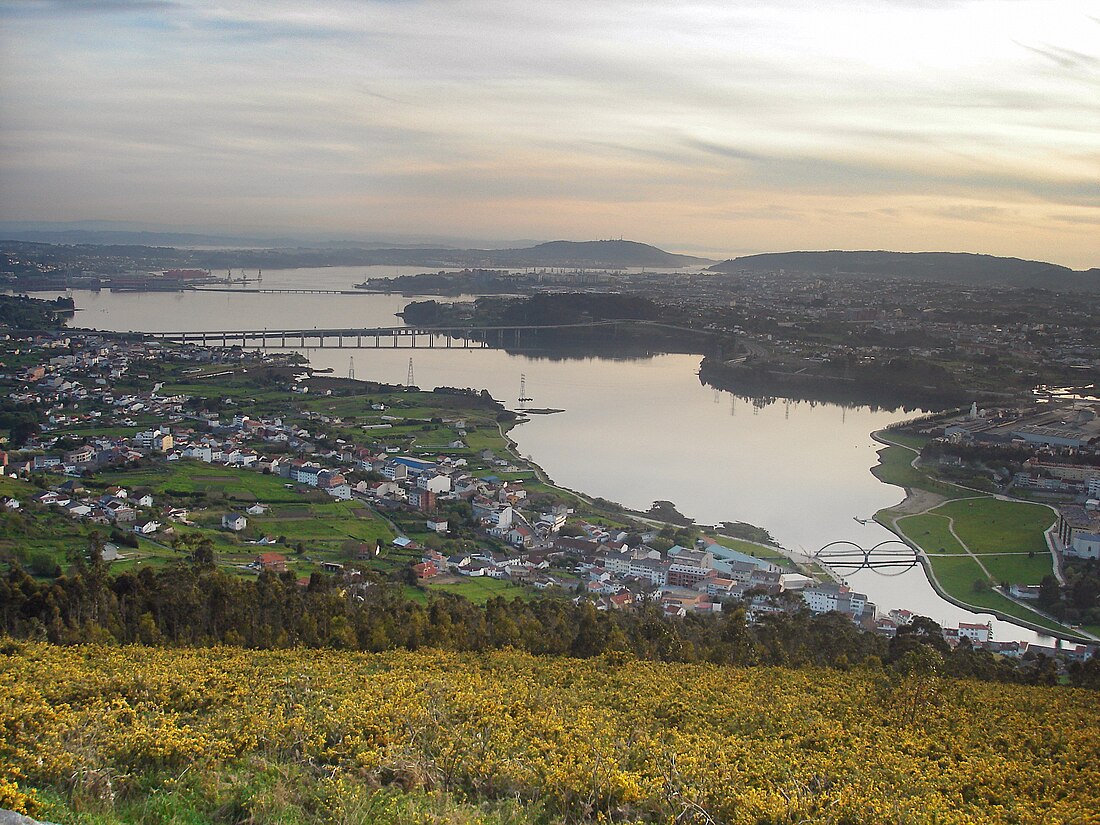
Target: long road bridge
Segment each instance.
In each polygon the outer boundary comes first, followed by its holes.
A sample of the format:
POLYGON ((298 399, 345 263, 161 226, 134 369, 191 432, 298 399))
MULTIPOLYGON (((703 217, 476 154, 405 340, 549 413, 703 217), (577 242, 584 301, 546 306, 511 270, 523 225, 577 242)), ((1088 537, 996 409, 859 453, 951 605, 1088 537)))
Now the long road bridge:
POLYGON ((191 285, 187 287, 187 291, 198 292, 210 292, 252 294, 313 294, 336 295, 367 295, 378 294, 367 291, 354 289, 350 290, 311 288, 273 288, 191 285))
POLYGON ((262 348, 407 348, 412 349, 509 347, 518 349, 536 346, 538 331, 553 329, 613 327, 621 323, 639 323, 634 321, 601 321, 579 324, 446 327, 415 326, 358 328, 229 330, 161 332, 144 332, 146 338, 183 343, 193 343, 205 346, 236 346, 262 348))

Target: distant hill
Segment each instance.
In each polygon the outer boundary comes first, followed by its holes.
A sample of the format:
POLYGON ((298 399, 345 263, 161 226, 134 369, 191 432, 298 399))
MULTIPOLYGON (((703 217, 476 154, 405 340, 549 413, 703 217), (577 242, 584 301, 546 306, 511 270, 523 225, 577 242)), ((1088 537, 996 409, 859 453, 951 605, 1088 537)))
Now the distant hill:
POLYGON ((806 252, 767 253, 736 258, 710 267, 712 271, 729 273, 742 272, 783 272, 834 278, 895 278, 974 286, 1004 286, 1042 288, 1057 291, 1100 291, 1100 269, 1077 271, 1052 263, 967 253, 926 252, 912 253, 880 251, 824 251, 806 252))
MULTIPOLYGON (((86 243, 59 246, 21 240, 0 241, 0 248, 44 257, 52 261, 82 260, 85 266, 96 257, 125 257, 142 261, 143 266, 193 266, 218 270, 238 267, 276 269, 330 266, 404 265, 430 268, 457 267, 483 268, 544 267, 609 268, 645 267, 670 269, 691 266, 703 267, 714 262, 709 259, 671 253, 650 245, 629 241, 549 242, 526 248, 492 249, 455 249, 439 247, 377 247, 365 244, 310 246, 275 248, 227 248, 221 243, 218 248, 185 248, 164 246, 86 243)), ((117 238, 125 233, 110 233, 117 238)), ((185 236, 193 241, 200 236, 185 236)))
POLYGON ((609 240, 575 242, 559 240, 540 244, 530 248, 518 249, 488 250, 485 254, 502 266, 564 266, 635 267, 675 268, 710 263, 708 259, 686 255, 670 253, 650 245, 633 241, 609 240))
POLYGON ((180 232, 68 229, 24 230, 5 230, 0 226, 4 239, 38 243, 71 245, 168 247, 183 248, 279 247, 294 245, 290 238, 267 238, 213 235, 180 232))

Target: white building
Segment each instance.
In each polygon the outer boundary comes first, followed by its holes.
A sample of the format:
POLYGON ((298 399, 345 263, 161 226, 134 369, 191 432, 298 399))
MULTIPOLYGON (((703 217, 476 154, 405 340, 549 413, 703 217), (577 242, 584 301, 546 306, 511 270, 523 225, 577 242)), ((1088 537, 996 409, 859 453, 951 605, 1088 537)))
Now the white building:
POLYGON ((425 474, 418 477, 417 482, 417 486, 421 489, 429 491, 438 494, 450 492, 452 487, 450 477, 442 474, 430 477, 425 474))
POLYGON ((243 515, 232 513, 228 513, 222 516, 222 527, 237 532, 244 530, 247 526, 247 520, 243 515))
POLYGON ((972 643, 986 643, 993 639, 992 623, 981 624, 975 623, 960 623, 958 630, 958 634, 959 638, 966 638, 970 639, 972 643))
POLYGON ((352 497, 352 489, 350 485, 346 483, 336 485, 326 488, 326 491, 329 495, 338 500, 350 500, 352 497))
POLYGON ((644 558, 631 560, 627 575, 648 580, 657 586, 664 586, 668 581, 668 564, 655 559, 644 558))
POLYGON ((852 592, 848 586, 834 583, 824 583, 816 586, 802 589, 801 595, 809 608, 813 613, 839 612, 856 619, 861 619, 868 607, 866 594, 852 592))

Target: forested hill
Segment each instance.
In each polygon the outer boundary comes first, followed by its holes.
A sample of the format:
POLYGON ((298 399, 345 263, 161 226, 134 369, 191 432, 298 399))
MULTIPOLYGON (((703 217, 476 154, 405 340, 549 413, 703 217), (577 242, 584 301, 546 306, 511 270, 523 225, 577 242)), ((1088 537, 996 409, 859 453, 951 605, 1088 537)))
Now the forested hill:
POLYGON ((576 242, 558 240, 541 244, 530 248, 518 249, 490 250, 486 253, 499 266, 527 266, 534 265, 559 266, 644 267, 681 267, 709 263, 706 259, 685 255, 670 253, 650 245, 633 241, 611 240, 576 242))
POLYGON ((783 272, 834 278, 896 278, 973 286, 1006 286, 1042 288, 1057 291, 1100 291, 1100 268, 1079 272, 1052 263, 967 253, 929 252, 910 253, 881 251, 832 251, 810 252, 801 251, 752 255, 725 261, 712 267, 712 271, 728 273, 745 272, 783 272))
POLYGON ((105 271, 136 266, 147 269, 193 267, 215 270, 246 268, 277 269, 332 266, 403 265, 437 269, 443 267, 543 267, 621 269, 631 267, 668 268, 710 265, 714 260, 670 253, 650 245, 633 241, 611 240, 576 242, 558 240, 526 248, 492 249, 469 249, 406 247, 383 248, 347 246, 336 248, 193 249, 149 246, 84 244, 69 246, 6 240, 0 242, 0 272, 9 271, 18 274, 10 262, 14 260, 105 271))

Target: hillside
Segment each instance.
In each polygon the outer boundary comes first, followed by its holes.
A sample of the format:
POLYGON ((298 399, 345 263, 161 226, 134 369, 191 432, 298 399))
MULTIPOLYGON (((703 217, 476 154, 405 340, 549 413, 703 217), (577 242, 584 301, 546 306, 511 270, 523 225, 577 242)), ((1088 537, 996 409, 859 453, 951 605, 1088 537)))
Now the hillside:
MULTIPOLYGON (((712 264, 712 260, 670 253, 648 244, 618 240, 577 242, 554 241, 527 248, 499 249, 458 249, 438 247, 398 247, 380 248, 376 246, 259 248, 245 249, 195 249, 123 244, 104 245, 88 243, 71 246, 5 240, 0 242, 0 270, 19 273, 10 260, 42 262, 51 266, 79 266, 84 269, 114 271, 133 265, 146 269, 190 267, 220 271, 230 268, 284 269, 306 267, 388 265, 422 266, 431 269, 446 267, 529 267, 602 268, 618 269, 630 267, 675 268, 712 264), (2 266, 4 256, 9 257, 9 263, 2 266)), ((40 275, 38 268, 32 266, 31 271, 40 275)))
POLYGON ((530 248, 495 250, 486 251, 487 256, 502 266, 578 266, 620 268, 625 267, 656 267, 675 268, 709 263, 708 259, 670 253, 648 244, 621 240, 608 240, 577 242, 559 240, 540 244, 530 248))
POLYGON ((657 664, 615 654, 593 659, 537 658, 510 651, 478 655, 424 651, 375 654, 221 648, 63 647, 7 642, 0 663, 0 807, 16 807, 58 822, 245 822, 497 825, 616 822, 748 825, 762 823, 1089 823, 1100 806, 1100 712, 1092 692, 942 680, 917 656, 907 675, 894 675, 873 664, 848 671, 657 664))
POLYGON ((759 273, 780 271, 831 278, 892 278, 976 286, 1007 286, 1048 289, 1058 291, 1100 291, 1100 269, 1077 271, 1051 263, 966 253, 929 252, 909 253, 882 251, 819 251, 757 254, 728 260, 711 267, 712 271, 728 273, 745 272, 759 273))

